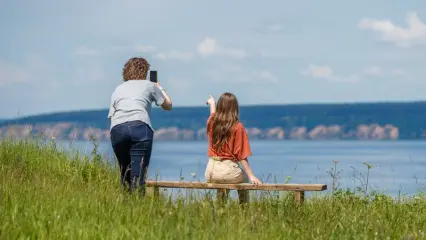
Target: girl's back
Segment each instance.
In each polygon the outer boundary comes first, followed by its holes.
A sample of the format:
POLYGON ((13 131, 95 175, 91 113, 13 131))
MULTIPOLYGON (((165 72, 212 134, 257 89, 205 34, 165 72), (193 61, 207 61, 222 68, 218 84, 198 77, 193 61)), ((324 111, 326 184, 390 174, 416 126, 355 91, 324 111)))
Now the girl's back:
POLYGON ((255 177, 248 163, 248 158, 251 154, 250 146, 247 134, 244 126, 239 120, 239 108, 237 98, 231 93, 223 93, 216 104, 211 95, 207 102, 210 106, 210 115, 207 121, 208 151, 209 161, 206 170, 205 175, 207 182, 230 183, 239 183, 244 182, 247 176, 253 184, 261 184, 261 181, 255 177), (243 166, 244 170, 240 167, 243 166))

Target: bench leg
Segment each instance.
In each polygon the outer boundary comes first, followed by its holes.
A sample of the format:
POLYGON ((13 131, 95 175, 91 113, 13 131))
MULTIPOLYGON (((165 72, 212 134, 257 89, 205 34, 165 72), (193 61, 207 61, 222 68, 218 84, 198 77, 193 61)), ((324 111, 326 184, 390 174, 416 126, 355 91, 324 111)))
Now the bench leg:
POLYGON ((217 192, 217 200, 221 202, 227 202, 227 200, 230 190, 226 189, 218 189, 217 192))
POLYGON ((158 197, 159 195, 159 188, 157 187, 147 187, 146 190, 146 194, 151 197, 158 197))
POLYGON ((239 204, 244 204, 249 202, 249 192, 246 190, 237 190, 238 192, 239 204))
POLYGON ((304 202, 304 198, 305 192, 303 191, 294 191, 294 199, 295 203, 300 204, 302 204, 304 202))

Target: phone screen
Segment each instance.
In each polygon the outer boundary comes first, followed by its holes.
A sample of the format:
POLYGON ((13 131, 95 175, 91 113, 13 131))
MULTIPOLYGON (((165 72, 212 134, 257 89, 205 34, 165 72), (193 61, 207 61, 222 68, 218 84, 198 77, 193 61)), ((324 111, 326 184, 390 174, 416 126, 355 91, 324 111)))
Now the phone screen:
POLYGON ((150 71, 150 81, 156 83, 157 81, 157 71, 150 71))

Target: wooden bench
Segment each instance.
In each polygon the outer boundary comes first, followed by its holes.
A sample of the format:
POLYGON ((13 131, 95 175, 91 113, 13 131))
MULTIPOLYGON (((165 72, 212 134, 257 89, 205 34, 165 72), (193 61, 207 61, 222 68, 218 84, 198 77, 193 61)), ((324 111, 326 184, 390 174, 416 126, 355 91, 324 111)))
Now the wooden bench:
POLYGON ((265 184, 256 186, 256 185, 246 183, 238 184, 222 184, 199 182, 166 181, 153 181, 151 180, 146 182, 147 191, 155 196, 159 196, 159 188, 178 188, 201 189, 216 189, 218 194, 218 199, 226 199, 230 190, 237 190, 240 204, 248 202, 248 197, 247 190, 285 191, 294 191, 294 201, 299 204, 304 202, 305 191, 323 191, 327 189, 327 185, 323 184, 265 184))

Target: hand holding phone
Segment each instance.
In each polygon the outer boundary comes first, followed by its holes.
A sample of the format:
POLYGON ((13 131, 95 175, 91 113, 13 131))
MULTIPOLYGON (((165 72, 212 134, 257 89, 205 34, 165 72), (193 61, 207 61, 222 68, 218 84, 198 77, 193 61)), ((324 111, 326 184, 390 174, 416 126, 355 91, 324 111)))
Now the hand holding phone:
POLYGON ((154 83, 157 83, 158 82, 157 77, 157 71, 150 71, 150 81, 154 83))

